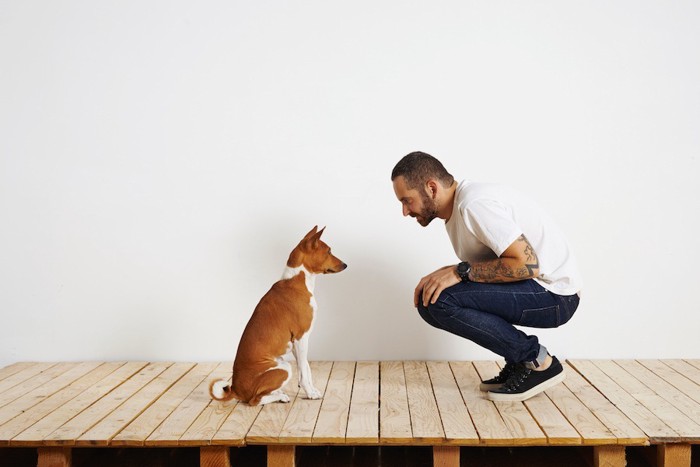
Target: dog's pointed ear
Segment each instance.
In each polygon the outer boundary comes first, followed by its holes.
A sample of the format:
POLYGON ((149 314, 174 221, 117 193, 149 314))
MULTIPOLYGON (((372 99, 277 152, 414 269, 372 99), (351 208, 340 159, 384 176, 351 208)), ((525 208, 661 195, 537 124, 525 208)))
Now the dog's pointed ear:
POLYGON ((313 248, 316 248, 319 240, 325 229, 325 227, 323 227, 320 231, 316 232, 311 238, 310 241, 312 245, 313 248))
POLYGON ((307 233, 303 239, 303 241, 306 241, 312 238, 317 232, 318 226, 314 226, 312 230, 307 233))

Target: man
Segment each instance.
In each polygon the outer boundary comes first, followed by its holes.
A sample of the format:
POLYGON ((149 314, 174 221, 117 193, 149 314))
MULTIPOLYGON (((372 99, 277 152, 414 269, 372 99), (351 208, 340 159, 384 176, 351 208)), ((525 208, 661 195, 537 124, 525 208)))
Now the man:
POLYGON ((564 236, 549 216, 528 198, 502 185, 463 181, 458 184, 438 160, 424 152, 412 152, 399 161, 391 173, 394 190, 403 207, 403 215, 415 218, 421 226, 426 226, 436 218, 444 219, 447 233, 461 263, 444 267, 420 279, 414 293, 414 303, 421 317, 432 326, 466 338, 506 359, 506 363, 499 375, 482 383, 480 387, 492 401, 523 401, 564 380, 563 367, 556 357, 551 356, 535 335, 526 334, 513 325, 541 328, 554 328, 566 323, 577 309, 581 284, 574 257, 564 236))

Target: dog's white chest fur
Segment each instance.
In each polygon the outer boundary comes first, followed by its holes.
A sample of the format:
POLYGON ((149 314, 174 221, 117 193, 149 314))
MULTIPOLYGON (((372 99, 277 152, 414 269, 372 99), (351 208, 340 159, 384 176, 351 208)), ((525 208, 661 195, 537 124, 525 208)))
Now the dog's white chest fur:
POLYGON ((310 304, 315 315, 317 308, 317 303, 314 296, 314 291, 316 278, 316 274, 310 272, 303 266, 293 267, 286 266, 281 279, 289 279, 296 276, 301 272, 304 272, 305 282, 307 288, 311 296, 310 300, 310 304))

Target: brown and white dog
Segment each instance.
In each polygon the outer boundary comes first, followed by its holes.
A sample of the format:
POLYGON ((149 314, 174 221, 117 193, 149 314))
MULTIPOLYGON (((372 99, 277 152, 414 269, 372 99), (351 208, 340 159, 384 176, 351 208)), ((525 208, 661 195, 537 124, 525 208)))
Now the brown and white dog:
POLYGON ((291 252, 281 280, 275 283, 269 291, 264 295, 255 309, 242 335, 234 363, 232 381, 230 386, 226 380, 211 381, 210 390, 211 397, 218 400, 229 400, 233 398, 255 405, 276 402, 289 402, 289 397, 281 390, 291 377, 292 368, 288 360, 292 351, 296 360, 299 373, 299 383, 309 399, 319 399, 322 395, 313 385, 311 373, 307 358, 309 338, 317 305, 313 294, 316 275, 343 271, 348 266, 332 254, 329 246, 319 239, 325 228, 318 231, 316 225, 291 252))

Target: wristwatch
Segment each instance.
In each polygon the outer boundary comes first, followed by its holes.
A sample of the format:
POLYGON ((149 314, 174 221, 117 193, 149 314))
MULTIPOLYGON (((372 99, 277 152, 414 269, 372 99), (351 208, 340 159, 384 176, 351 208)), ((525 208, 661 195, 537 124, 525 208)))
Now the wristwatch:
POLYGON ((469 281, 469 274, 471 270, 471 266, 470 263, 466 262, 460 262, 457 266, 457 275, 460 277, 461 281, 465 282, 469 281))

